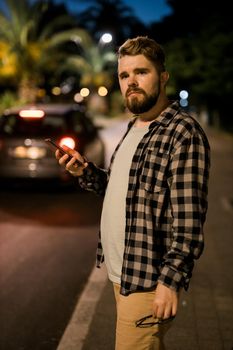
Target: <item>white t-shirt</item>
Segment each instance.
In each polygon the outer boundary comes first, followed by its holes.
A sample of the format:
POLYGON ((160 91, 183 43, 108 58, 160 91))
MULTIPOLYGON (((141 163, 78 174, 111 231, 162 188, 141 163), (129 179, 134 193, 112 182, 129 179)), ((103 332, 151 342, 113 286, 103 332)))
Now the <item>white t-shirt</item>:
POLYGON ((129 173, 133 156, 139 143, 144 135, 148 130, 148 125, 145 127, 132 127, 131 129, 123 141, 117 152, 112 166, 111 173, 104 200, 101 221, 101 240, 104 256, 109 278, 113 282, 120 284, 122 266, 124 249, 125 229, 125 224, 126 220, 125 216, 126 210, 126 199, 128 187, 129 173))

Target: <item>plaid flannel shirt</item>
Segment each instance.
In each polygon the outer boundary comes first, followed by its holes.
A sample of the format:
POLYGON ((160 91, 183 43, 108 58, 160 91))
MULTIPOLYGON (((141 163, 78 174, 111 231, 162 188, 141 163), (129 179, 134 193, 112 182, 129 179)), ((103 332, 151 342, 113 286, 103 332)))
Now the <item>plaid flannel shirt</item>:
MULTIPOLYGON (((210 150, 208 141, 205 134, 199 124, 179 107, 179 103, 175 101, 150 124, 148 132, 144 136, 138 146, 133 157, 129 177, 128 191, 126 201, 125 244, 121 280, 121 293, 125 295, 137 291, 151 290, 159 282, 177 291, 183 286, 187 290, 194 265, 194 260, 199 258, 203 250, 204 245, 203 226, 206 217, 207 207, 207 197, 210 157, 210 150)), ((115 154, 125 136, 123 136, 112 157, 108 172, 98 168, 92 163, 86 168, 83 176, 79 178, 80 186, 88 190, 94 191, 98 194, 104 195, 115 154)), ((101 232, 97 252, 97 265, 99 268, 104 259, 101 244, 101 232)), ((129 123, 128 131, 134 123, 135 119, 129 123)))

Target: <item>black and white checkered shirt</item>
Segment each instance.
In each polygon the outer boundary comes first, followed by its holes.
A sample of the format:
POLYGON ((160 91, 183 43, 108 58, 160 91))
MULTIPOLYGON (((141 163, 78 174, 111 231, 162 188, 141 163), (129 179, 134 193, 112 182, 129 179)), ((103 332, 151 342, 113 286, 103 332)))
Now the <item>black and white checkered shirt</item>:
MULTIPOLYGON (((207 195, 210 160, 210 150, 207 138, 197 121, 181 110, 176 100, 150 124, 148 132, 144 136, 138 146, 133 157, 129 176, 128 191, 126 201, 125 244, 121 280, 121 293, 125 295, 136 291, 151 290, 159 282, 175 290, 179 290, 180 286, 187 289, 194 265, 194 260, 199 258, 203 250, 204 243, 203 230, 207 209, 207 195)), ((111 165, 108 171, 101 170, 90 162, 83 175, 79 180, 80 185, 84 188, 104 195, 108 180, 111 175, 111 165)), ((97 251, 97 265, 99 267, 104 258, 100 239, 97 251)), ((125 135, 117 147, 112 157, 111 164, 118 149, 125 135)), ((128 131, 134 123, 135 119, 129 123, 128 131)))

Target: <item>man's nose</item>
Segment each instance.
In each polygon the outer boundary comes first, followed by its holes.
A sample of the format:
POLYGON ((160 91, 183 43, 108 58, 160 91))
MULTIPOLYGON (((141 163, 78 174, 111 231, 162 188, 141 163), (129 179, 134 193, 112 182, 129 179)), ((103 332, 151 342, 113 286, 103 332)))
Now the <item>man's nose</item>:
POLYGON ((133 75, 131 76, 129 76, 128 81, 128 86, 137 86, 138 84, 136 77, 133 75))

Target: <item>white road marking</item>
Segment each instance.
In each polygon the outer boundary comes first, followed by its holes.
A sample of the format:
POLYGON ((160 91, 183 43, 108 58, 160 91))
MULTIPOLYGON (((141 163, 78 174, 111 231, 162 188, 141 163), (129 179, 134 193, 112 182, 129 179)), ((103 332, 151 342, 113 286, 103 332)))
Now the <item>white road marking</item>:
POLYGON ((107 275, 105 267, 103 265, 100 270, 94 266, 94 267, 90 276, 87 284, 81 295, 68 325, 58 346, 57 350, 81 350, 83 347, 85 339, 88 333, 89 328, 98 302, 101 296, 103 290, 106 284, 107 279, 107 275))

